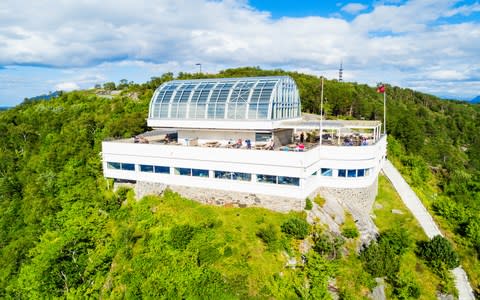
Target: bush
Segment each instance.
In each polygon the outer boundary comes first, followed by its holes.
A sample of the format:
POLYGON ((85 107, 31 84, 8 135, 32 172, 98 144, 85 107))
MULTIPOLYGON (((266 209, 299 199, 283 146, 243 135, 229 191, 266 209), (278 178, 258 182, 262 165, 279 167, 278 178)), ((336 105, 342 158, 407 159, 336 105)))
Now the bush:
POLYGON ((441 272, 443 265, 448 269, 452 269, 459 266, 459 259, 458 255, 454 250, 450 242, 445 238, 438 235, 429 241, 422 241, 418 242, 417 254, 423 259, 425 260, 428 265, 432 267, 434 271, 441 272))
POLYGON ((412 273, 401 273, 393 279, 392 286, 393 284, 393 295, 395 295, 397 299, 418 299, 420 296, 420 288, 418 284, 413 277, 412 273))
POLYGON ((326 200, 319 195, 317 195, 316 197, 315 195, 314 202, 317 204, 321 207, 323 207, 326 201, 326 200))
POLYGON ((267 245, 269 249, 274 249, 275 244, 278 242, 279 238, 279 233, 275 226, 272 224, 268 224, 267 226, 260 228, 256 235, 267 245))
POLYGON ((184 224, 182 225, 175 225, 170 231, 170 243, 174 248, 179 249, 185 249, 193 238, 195 234, 196 230, 196 228, 195 227, 188 224, 184 224))
POLYGON ((310 226, 307 221, 298 217, 292 217, 286 221, 281 225, 281 229, 284 233, 293 237, 297 239, 303 239, 308 235, 310 226))
POLYGON ((399 263, 400 259, 395 253, 392 247, 391 247, 386 243, 380 243, 372 242, 369 246, 363 249, 360 254, 360 258, 364 264, 366 271, 374 277, 384 277, 393 278, 399 269, 399 263))
POLYGON ((344 239, 340 236, 332 236, 325 234, 321 234, 315 238, 314 243, 313 250, 318 253, 322 255, 327 256, 332 259, 338 258, 340 255, 340 249, 344 243, 344 239))
POLYGON ((359 235, 359 233, 356 227, 347 227, 342 229, 342 235, 347 238, 357 238, 359 235))
POLYGON ((313 204, 311 200, 307 197, 306 200, 305 210, 312 210, 313 206, 313 204))
POLYGON ((408 251, 412 247, 413 241, 408 232, 408 231, 403 228, 393 228, 395 229, 390 229, 383 232, 379 236, 378 240, 380 244, 388 244, 390 248, 394 251, 394 253, 398 255, 402 255, 408 251))

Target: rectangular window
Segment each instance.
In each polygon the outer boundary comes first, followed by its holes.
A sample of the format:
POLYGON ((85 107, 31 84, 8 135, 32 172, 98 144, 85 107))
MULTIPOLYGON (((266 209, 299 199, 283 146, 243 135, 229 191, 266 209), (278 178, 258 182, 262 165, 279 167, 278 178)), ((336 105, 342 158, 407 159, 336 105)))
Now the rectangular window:
POLYGON ((191 176, 191 173, 192 169, 190 168, 175 168, 174 171, 175 175, 191 176))
POLYGON ((121 164, 117 162, 107 162, 107 168, 109 169, 113 169, 120 170, 121 168, 121 164))
POLYGON ((353 169, 349 169, 348 172, 348 177, 356 177, 356 171, 358 170, 353 169))
POLYGON ((299 186, 299 178, 294 177, 278 176, 278 184, 289 185, 299 186))
POLYGON ((360 177, 364 177, 365 175, 365 169, 358 169, 357 172, 357 176, 360 177))
POLYGON ((372 169, 373 168, 367 168, 369 169, 365 169, 365 176, 369 176, 372 169))
POLYGON ((170 167, 164 166, 154 166, 154 172, 157 173, 169 174, 170 172, 170 167))
POLYGON ((321 168, 321 175, 324 176, 332 176, 333 174, 333 170, 330 168, 321 168))
POLYGON ((232 179, 234 180, 247 181, 251 181, 251 174, 248 173, 234 172, 232 174, 232 179))
POLYGON ((265 133, 257 132, 255 135, 255 141, 258 142, 265 142, 269 141, 272 137, 272 134, 270 133, 265 133))
POLYGON ((135 170, 135 164, 127 163, 121 163, 121 166, 122 170, 133 171, 135 170))
POLYGON ((209 172, 208 170, 200 169, 192 169, 192 176, 201 177, 209 177, 209 172))
POLYGON ((269 175, 258 174, 257 177, 257 182, 266 183, 271 183, 276 184, 277 182, 277 176, 269 175))
POLYGON ((346 177, 346 170, 344 169, 339 169, 338 172, 338 177, 346 177))
POLYGON ((140 165, 140 171, 143 172, 152 172, 153 174, 154 170, 153 166, 149 165, 140 165))
POLYGON ((214 177, 220 179, 231 179, 231 172, 219 171, 214 171, 214 177))

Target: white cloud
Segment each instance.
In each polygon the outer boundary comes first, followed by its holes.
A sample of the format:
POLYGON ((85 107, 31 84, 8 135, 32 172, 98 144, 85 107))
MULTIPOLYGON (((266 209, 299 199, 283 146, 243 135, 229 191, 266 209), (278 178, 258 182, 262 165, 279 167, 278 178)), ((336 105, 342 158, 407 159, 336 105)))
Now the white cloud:
POLYGON ((55 90, 69 91, 76 90, 80 89, 79 85, 77 83, 73 82, 63 82, 55 85, 55 90))
POLYGON ((356 14, 368 8, 368 6, 360 3, 349 3, 341 8, 341 10, 350 14, 356 14))
POLYGON ((208 1, 204 0, 154 0, 150 1, 106 0, 100 6, 94 1, 46 1, 4 0, 0 2, 0 65, 44 65, 71 70, 64 78, 52 79, 49 84, 75 83, 81 89, 109 80, 145 78, 168 71, 197 72, 195 63, 202 62, 202 71, 215 72, 223 68, 247 65, 298 70, 309 70, 313 74, 336 76, 336 70, 343 58, 346 79, 372 84, 380 80, 407 87, 424 86, 423 91, 440 93, 442 88, 438 82, 458 78, 469 82, 463 94, 473 87, 471 93, 480 91, 479 66, 472 64, 480 59, 480 25, 476 22, 463 22, 435 24, 438 19, 478 12, 478 3, 462 6, 460 0, 413 0, 405 2, 394 1, 372 2, 373 12, 360 13, 367 8, 358 3, 350 3, 340 8, 344 11, 357 15, 351 22, 337 17, 271 18, 269 12, 261 12, 251 8, 245 0, 208 1))

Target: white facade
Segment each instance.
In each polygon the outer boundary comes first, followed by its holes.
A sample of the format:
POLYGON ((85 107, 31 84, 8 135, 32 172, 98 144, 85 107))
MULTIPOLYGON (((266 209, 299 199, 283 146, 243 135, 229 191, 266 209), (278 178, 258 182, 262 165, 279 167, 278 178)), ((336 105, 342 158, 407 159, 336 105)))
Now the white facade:
POLYGON ((104 141, 102 146, 104 177, 120 180, 161 183, 165 185, 205 188, 243 193, 304 199, 320 188, 368 188, 375 182, 386 157, 386 137, 381 135, 381 123, 377 121, 319 121, 318 116, 301 116, 299 93, 293 79, 287 76, 271 77, 203 79, 166 82, 157 89, 152 98, 147 122, 150 127, 158 129, 134 140, 104 141), (318 139, 321 144, 303 143, 308 134, 309 141, 318 139), (296 142, 302 146, 297 148, 296 142))
POLYGON ((303 199, 320 187, 347 188, 361 188, 370 186, 376 179, 385 161, 386 147, 386 137, 382 136, 375 144, 364 146, 318 146, 305 152, 300 152, 196 147, 188 146, 153 144, 136 144, 124 141, 102 142, 104 177, 136 181, 158 182, 168 185, 175 185, 250 193, 272 195, 303 199), (215 178, 215 171, 235 172, 251 174, 250 181, 215 178), (258 182, 259 175, 266 175, 277 176, 276 182, 280 182, 280 177, 298 178, 298 185, 258 182), (176 174, 177 168, 184 168, 208 171, 208 176, 192 176, 176 174), (141 165, 169 167, 168 173, 141 172, 141 165), (110 167, 106 162, 115 163, 134 164, 134 170, 123 170, 110 167), (322 175, 322 168, 329 176, 331 171, 331 177, 322 175))

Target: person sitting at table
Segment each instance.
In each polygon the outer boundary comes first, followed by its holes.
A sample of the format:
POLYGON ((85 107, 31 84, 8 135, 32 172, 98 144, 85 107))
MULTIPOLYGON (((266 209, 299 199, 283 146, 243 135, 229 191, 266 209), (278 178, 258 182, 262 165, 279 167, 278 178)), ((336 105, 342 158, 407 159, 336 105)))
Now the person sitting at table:
POLYGON ((273 139, 272 137, 266 145, 265 144, 265 149, 268 150, 273 150, 275 146, 275 144, 273 139))
POLYGON ((242 144, 242 139, 239 138, 237 141, 237 142, 234 147, 237 148, 241 148, 242 144))
POLYGON ((245 140, 245 141, 247 148, 247 149, 251 149, 251 141, 252 140, 249 139, 245 140))
POLYGON ((297 143, 296 151, 302 152, 304 151, 305 147, 303 143, 299 143, 298 145, 297 143))

